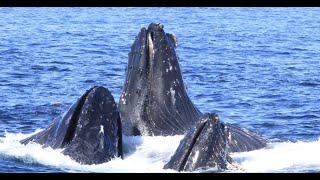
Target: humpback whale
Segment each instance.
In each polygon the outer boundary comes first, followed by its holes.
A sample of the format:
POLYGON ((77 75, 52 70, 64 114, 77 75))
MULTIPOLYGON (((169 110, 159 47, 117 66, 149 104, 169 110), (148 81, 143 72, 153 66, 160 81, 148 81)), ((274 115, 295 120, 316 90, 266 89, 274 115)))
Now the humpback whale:
POLYGON ((227 160, 230 159, 227 149, 227 131, 225 125, 219 121, 218 115, 214 113, 209 113, 204 115, 196 125, 196 126, 189 131, 188 132, 181 141, 176 151, 167 164, 165 164, 164 169, 173 169, 179 171, 192 171, 199 170, 207 168, 216 168, 217 170, 226 169, 227 167, 227 160))
POLYGON ((21 141, 21 143, 26 144, 30 142, 35 142, 40 144, 44 147, 50 147, 54 149, 63 148, 62 153, 69 156, 74 160, 82 164, 97 164, 106 162, 115 157, 122 157, 122 141, 121 122, 115 101, 109 90, 101 86, 94 86, 88 90, 71 106, 67 112, 54 119, 52 123, 44 130, 21 141))
POLYGON ((188 131, 182 140, 181 140, 179 145, 169 162, 164 165, 164 169, 173 169, 179 171, 185 171, 208 170, 221 171, 227 169, 227 165, 234 162, 230 155, 231 152, 236 152, 249 151, 262 148, 266 146, 267 141, 257 134, 248 130, 239 127, 235 125, 221 122, 217 114, 213 113, 205 113, 202 117, 192 129, 188 131), (231 137, 237 137, 234 139, 231 137))
POLYGON ((201 113, 190 100, 185 89, 177 56, 175 52, 176 42, 175 36, 169 33, 165 33, 161 24, 151 23, 147 29, 143 27, 132 45, 129 55, 125 81, 119 101, 119 110, 122 122, 126 125, 123 128, 123 133, 127 135, 150 135, 161 136, 183 134, 195 124, 200 117, 201 113))

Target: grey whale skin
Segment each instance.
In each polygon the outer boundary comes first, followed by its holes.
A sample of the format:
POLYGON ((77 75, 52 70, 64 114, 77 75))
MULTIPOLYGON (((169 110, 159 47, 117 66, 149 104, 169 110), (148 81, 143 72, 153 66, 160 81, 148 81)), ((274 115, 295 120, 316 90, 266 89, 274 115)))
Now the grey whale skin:
POLYGON ((52 123, 44 130, 21 141, 21 143, 26 144, 32 141, 40 144, 46 147, 52 147, 53 149, 60 148, 64 148, 62 153, 69 156, 76 161, 82 164, 97 164, 106 162, 115 157, 122 157, 122 140, 121 123, 115 100, 107 88, 95 86, 85 92, 69 109, 66 113, 54 119, 52 123))
POLYGON ((119 108, 121 119, 124 125, 123 129, 123 133, 127 135, 149 135, 162 136, 183 134, 194 125, 201 115, 200 111, 192 103, 186 92, 176 54, 175 52, 176 42, 175 36, 164 32, 163 25, 152 23, 146 28, 142 28, 135 40, 132 46, 129 55, 125 81, 119 101, 119 108))
POLYGON ((179 135, 186 134, 172 158, 164 167, 181 171, 192 171, 198 168, 203 169, 214 167, 221 169, 227 169, 226 162, 233 162, 229 155, 230 152, 237 152, 248 151, 262 148, 266 146, 267 141, 257 134, 233 124, 225 123, 219 121, 213 123, 212 117, 218 117, 212 114, 210 115, 203 115, 194 105, 188 96, 185 89, 177 56, 175 52, 176 42, 176 37, 168 33, 165 33, 161 24, 151 23, 147 29, 143 27, 135 40, 131 48, 129 56, 125 82, 119 101, 119 110, 121 119, 124 125, 123 130, 124 134, 129 135, 160 135, 164 136, 171 135, 179 135), (195 150, 199 150, 196 156, 195 150))

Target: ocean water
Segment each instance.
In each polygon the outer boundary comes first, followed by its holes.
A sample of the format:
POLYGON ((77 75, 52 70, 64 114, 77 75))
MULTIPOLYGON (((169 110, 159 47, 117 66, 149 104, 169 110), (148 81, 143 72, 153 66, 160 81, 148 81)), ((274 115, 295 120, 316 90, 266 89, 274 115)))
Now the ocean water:
POLYGON ((230 154, 236 162, 226 172, 320 172, 320 164, 320 80, 320 8, 0 8, 0 168, 0 172, 175 172, 170 170, 162 170, 163 166, 174 152, 183 136, 151 137, 124 137, 124 147, 126 151, 124 160, 116 158, 110 162, 94 165, 81 165, 61 153, 61 149, 43 148, 38 144, 21 145, 20 140, 43 129, 87 90, 94 85, 101 85, 107 87, 118 101, 125 78, 125 70, 131 45, 140 29, 152 22, 159 22, 164 24, 165 31, 176 35, 178 39, 178 46, 176 50, 189 96, 197 107, 203 112, 217 112, 222 121, 234 123, 257 132, 271 141, 266 148, 254 151, 230 154))

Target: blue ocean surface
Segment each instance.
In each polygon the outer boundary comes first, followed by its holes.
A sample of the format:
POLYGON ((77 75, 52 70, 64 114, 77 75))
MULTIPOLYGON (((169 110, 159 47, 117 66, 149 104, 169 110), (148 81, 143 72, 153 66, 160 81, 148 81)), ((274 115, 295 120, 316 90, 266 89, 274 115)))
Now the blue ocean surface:
POLYGON ((182 73, 189 97, 202 112, 216 112, 222 121, 234 123, 259 133, 270 141, 267 148, 249 152, 231 154, 237 165, 225 172, 320 172, 320 166, 320 61, 320 8, 106 8, 0 8, 0 172, 173 172, 161 169, 170 159, 183 136, 151 137, 124 137, 124 145, 128 152, 123 160, 116 158, 110 162, 94 165, 82 165, 63 155, 59 149, 43 148, 37 144, 22 145, 18 141, 37 132, 49 125, 53 119, 62 113, 88 89, 96 84, 109 88, 118 103, 124 80, 130 47, 141 28, 152 22, 161 22, 166 32, 175 34, 178 40, 177 52, 182 73))

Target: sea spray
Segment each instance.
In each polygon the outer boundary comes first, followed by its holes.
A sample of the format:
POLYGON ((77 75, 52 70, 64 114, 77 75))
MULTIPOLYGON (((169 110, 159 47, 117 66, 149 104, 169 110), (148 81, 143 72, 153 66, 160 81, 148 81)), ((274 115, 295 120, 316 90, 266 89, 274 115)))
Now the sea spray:
MULTIPOLYGON (((26 145, 21 144, 19 141, 42 130, 37 130, 32 134, 12 133, 5 133, 4 137, 0 137, 0 158, 9 158, 20 161, 27 164, 41 164, 47 166, 55 167, 67 172, 174 172, 176 171, 162 169, 164 164, 168 162, 183 136, 179 135, 175 136, 123 136, 124 155, 124 159, 116 158, 106 163, 93 165, 82 165, 74 161, 69 157, 61 153, 62 149, 43 148, 40 144, 30 143, 26 145)), ((302 141, 294 142, 283 142, 269 143, 267 147, 263 149, 248 152, 234 153, 230 155, 235 161, 236 165, 230 165, 230 169, 225 172, 299 172, 320 171, 320 158, 317 153, 320 152, 320 138, 319 140, 307 142, 302 141)), ((210 170, 205 171, 210 173, 210 170)))

